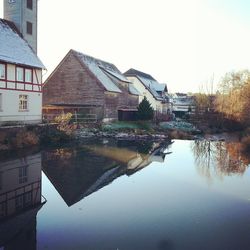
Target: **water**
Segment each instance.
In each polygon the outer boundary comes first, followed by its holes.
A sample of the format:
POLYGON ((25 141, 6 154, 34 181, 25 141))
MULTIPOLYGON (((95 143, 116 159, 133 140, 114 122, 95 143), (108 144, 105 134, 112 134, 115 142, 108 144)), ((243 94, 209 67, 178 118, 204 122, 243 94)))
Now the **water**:
POLYGON ((0 249, 112 249, 116 250, 135 249, 165 250, 180 249, 250 249, 250 182, 249 157, 243 153, 242 144, 235 142, 185 141, 178 140, 162 144, 151 142, 135 142, 105 140, 42 150, 35 149, 31 152, 18 152, 13 155, 5 155, 1 157, 0 171, 0 249))

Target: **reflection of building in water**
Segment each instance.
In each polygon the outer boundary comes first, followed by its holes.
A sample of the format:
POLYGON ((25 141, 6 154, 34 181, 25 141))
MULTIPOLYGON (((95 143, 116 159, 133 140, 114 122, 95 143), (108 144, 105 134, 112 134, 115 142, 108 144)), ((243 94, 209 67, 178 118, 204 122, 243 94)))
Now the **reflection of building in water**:
POLYGON ((153 161, 163 162, 165 157, 164 150, 159 144, 152 144, 148 154, 140 152, 133 142, 129 144, 123 145, 117 143, 102 145, 84 145, 77 149, 63 149, 45 152, 42 154, 42 165, 44 173, 45 173, 69 207, 94 192, 107 185, 117 178, 123 175, 131 175, 149 165, 153 161))
POLYGON ((8 249, 18 249, 18 244, 22 242, 23 249, 35 249, 36 239, 36 214, 43 204, 41 192, 41 153, 29 156, 14 160, 6 161, 0 163, 0 246, 4 246, 8 249), (30 248, 32 244, 34 244, 34 248, 30 248))

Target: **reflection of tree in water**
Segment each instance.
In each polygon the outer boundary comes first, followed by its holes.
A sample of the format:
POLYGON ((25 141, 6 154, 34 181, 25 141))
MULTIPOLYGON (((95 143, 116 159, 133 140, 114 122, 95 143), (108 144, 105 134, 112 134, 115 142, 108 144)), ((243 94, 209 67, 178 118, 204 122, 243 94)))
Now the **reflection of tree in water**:
POLYGON ((137 149, 139 153, 145 154, 149 154, 153 147, 153 142, 151 141, 143 141, 140 143, 138 143, 137 149))
POLYGON ((198 171, 201 175, 206 176, 209 180, 214 176, 221 178, 224 176, 234 175, 233 174, 243 175, 247 168, 250 162, 250 157, 243 152, 243 147, 242 143, 237 142, 231 142, 213 141, 203 140, 201 141, 194 141, 191 145, 191 147, 195 157, 195 161, 198 171))

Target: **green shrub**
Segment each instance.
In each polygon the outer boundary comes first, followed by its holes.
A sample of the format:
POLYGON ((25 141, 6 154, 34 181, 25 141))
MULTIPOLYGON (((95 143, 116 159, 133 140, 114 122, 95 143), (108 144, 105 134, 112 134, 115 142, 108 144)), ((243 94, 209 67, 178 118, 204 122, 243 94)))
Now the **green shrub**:
POLYGON ((144 98, 141 103, 140 103, 138 107, 138 111, 137 116, 138 120, 152 120, 154 115, 154 111, 150 103, 144 95, 144 98))

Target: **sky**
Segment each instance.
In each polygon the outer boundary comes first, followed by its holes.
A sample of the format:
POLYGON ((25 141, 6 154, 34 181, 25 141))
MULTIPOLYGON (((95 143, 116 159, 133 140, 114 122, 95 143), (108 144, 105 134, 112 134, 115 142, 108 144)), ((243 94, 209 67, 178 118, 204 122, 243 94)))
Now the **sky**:
MULTIPOLYGON (((207 92, 216 91, 216 85, 227 72, 245 69, 250 69, 250 1, 245 0, 107 0, 38 0, 38 56, 43 62, 47 69, 43 78, 46 79, 71 48, 73 49, 105 61, 115 64, 122 73, 132 68, 148 73, 161 83, 166 83, 170 92, 193 92, 203 91, 207 92)), ((3 0, 0 0, 0 17, 3 17, 3 0)))

